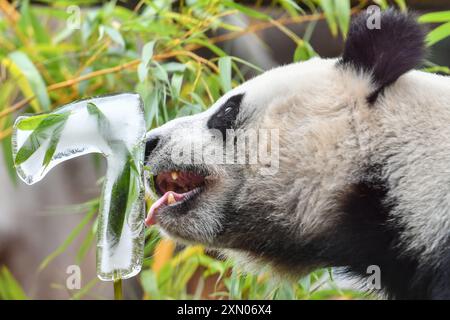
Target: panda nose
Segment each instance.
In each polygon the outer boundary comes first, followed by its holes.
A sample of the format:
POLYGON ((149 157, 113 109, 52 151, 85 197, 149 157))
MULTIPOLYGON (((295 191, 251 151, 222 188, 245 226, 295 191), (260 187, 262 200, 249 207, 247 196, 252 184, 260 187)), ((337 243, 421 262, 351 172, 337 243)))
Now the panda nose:
POLYGON ((147 159, 158 145, 160 138, 158 135, 151 135, 147 137, 147 139, 145 149, 145 159, 147 159))

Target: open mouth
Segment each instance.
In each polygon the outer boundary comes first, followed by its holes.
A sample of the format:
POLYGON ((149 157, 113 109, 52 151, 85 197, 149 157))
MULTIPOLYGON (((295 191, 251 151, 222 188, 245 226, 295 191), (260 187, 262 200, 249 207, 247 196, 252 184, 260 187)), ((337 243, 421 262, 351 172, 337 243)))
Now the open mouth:
POLYGON ((147 216, 145 223, 148 226, 156 224, 156 218, 162 209, 180 207, 192 201, 197 195, 201 193, 205 185, 205 177, 191 171, 171 171, 167 172, 162 172, 155 176, 154 181, 156 193, 160 198, 152 204, 147 216))

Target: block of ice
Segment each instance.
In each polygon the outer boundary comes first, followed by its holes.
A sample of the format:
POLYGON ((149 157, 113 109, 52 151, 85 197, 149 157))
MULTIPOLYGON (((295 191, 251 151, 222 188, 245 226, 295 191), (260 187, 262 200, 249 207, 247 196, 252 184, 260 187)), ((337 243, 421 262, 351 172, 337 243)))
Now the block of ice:
POLYGON ((69 159, 91 153, 101 153, 107 158, 107 169, 100 202, 97 243, 97 275, 102 280, 124 279, 134 276, 140 271, 143 257, 144 233, 143 168, 145 125, 142 102, 139 95, 126 93, 83 100, 68 104, 49 113, 29 116, 21 116, 15 121, 13 135, 13 156, 18 176, 28 184, 33 184, 41 180, 54 166, 69 159))

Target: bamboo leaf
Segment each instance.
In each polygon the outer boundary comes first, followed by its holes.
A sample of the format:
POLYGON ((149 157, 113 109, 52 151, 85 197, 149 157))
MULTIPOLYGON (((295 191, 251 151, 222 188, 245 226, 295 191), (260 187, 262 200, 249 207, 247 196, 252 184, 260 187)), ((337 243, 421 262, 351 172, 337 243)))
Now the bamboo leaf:
POLYGON ((29 299, 20 285, 6 266, 2 266, 0 270, 0 300, 27 300, 29 299))
POLYGON ((107 237, 108 237, 108 241, 112 246, 116 245, 119 240, 121 236, 125 219, 127 209, 129 201, 128 202, 131 191, 131 183, 132 177, 131 170, 129 165, 125 165, 121 173, 116 181, 115 181, 111 191, 111 197, 109 215, 109 219, 108 224, 110 227, 107 237))
POLYGON ((337 21, 340 29, 344 38, 346 38, 346 36, 348 32, 350 22, 350 18, 351 8, 350 0, 334 0, 334 6, 336 11, 337 21))
POLYGON ((21 130, 27 131, 30 130, 35 130, 43 120, 49 116, 48 114, 40 114, 42 115, 38 115, 26 118, 22 120, 17 124, 17 128, 21 130))
POLYGON ((297 47, 294 53, 293 61, 296 62, 301 61, 305 61, 315 56, 317 56, 317 54, 309 43, 305 41, 303 41, 297 45, 297 47))
POLYGON ((25 97, 30 98, 36 96, 38 100, 32 100, 30 103, 36 112, 45 111, 50 111, 50 101, 48 95, 46 86, 40 74, 32 62, 26 54, 20 51, 16 51, 9 54, 7 58, 4 58, 2 62, 8 69, 11 74, 17 79, 17 83, 25 97))
POLYGON ((84 228, 89 222, 97 211, 99 207, 95 206, 96 207, 91 208, 76 227, 70 232, 68 236, 60 246, 43 260, 37 270, 41 271, 47 267, 49 263, 50 263, 57 257, 61 254, 65 252, 70 245, 78 236, 84 228))
POLYGON ((159 101, 158 96, 158 92, 157 90, 153 90, 144 100, 144 110, 146 125, 147 129, 150 129, 152 125, 153 121, 157 116, 158 112, 158 103, 159 101))
POLYGON ((256 10, 254 10, 246 6, 233 2, 233 1, 226 0, 222 2, 227 7, 239 10, 242 13, 250 17, 261 20, 269 20, 272 18, 271 17, 263 13, 256 10))
POLYGON ((142 82, 146 80, 147 78, 148 71, 149 67, 148 66, 151 59, 153 55, 154 45, 155 45, 155 41, 150 41, 144 45, 141 55, 141 63, 139 64, 137 69, 139 81, 142 82))
POLYGON ((62 132, 66 122, 67 118, 66 116, 65 120, 62 121, 55 125, 50 140, 49 145, 45 153, 44 159, 43 162, 43 166, 45 167, 50 163, 55 152, 62 132))
POLYGON ((92 226, 87 232, 87 233, 83 241, 78 250, 76 257, 76 263, 79 264, 83 261, 87 254, 89 249, 90 249, 96 238, 96 234, 95 230, 96 226, 96 221, 95 221, 92 226))
POLYGON ((220 75, 220 81, 223 92, 225 93, 231 90, 232 89, 231 80, 231 58, 228 56, 219 58, 218 63, 220 75))
POLYGON ((21 1, 19 26, 20 26, 23 33, 28 35, 28 38, 34 39, 39 43, 49 43, 50 38, 46 30, 41 23, 34 13, 34 9, 30 5, 28 0, 21 1))
POLYGON ((373 0, 373 2, 380 6, 382 10, 383 10, 387 9, 389 5, 387 1, 388 0, 373 0))
POLYGON ((325 17, 331 32, 334 37, 337 36, 338 32, 338 26, 334 12, 334 4, 333 0, 319 0, 319 3, 325 15, 325 17))
POLYGON ((137 169, 133 155, 128 151, 126 145, 121 141, 110 141, 109 139, 112 135, 110 132, 110 124, 108 119, 94 103, 90 102, 87 105, 87 109, 90 114, 96 116, 100 133, 107 142, 115 154, 126 154, 126 161, 122 170, 112 187, 109 208, 109 219, 108 224, 110 228, 107 235, 108 241, 113 246, 118 242, 121 236, 125 219, 129 214, 134 204, 139 197, 138 190, 139 190, 140 176, 137 169))
POLYGON ((85 296, 85 295, 89 293, 89 292, 100 280, 96 277, 91 280, 85 285, 77 292, 73 295, 71 299, 74 300, 78 300, 85 296))
POLYGON ((428 34, 426 38, 427 46, 431 46, 450 36, 450 22, 448 22, 436 28, 430 32, 428 34))
POLYGON ((154 47, 156 42, 155 41, 152 41, 148 42, 143 46, 141 58, 142 63, 146 66, 147 66, 150 61, 153 55, 154 47))
POLYGON ((177 101, 180 95, 180 94, 183 81, 183 74, 179 73, 175 73, 172 77, 171 82, 171 86, 172 98, 177 101))
POLYGON ((300 12, 301 13, 304 13, 304 10, 293 0, 280 0, 280 3, 285 10, 288 11, 291 16, 298 16, 300 12))
POLYGON ((421 23, 434 23, 449 22, 450 20, 450 11, 442 11, 438 12, 434 12, 425 14, 419 17, 418 21, 421 23))
POLYGON ((46 118, 42 119, 34 131, 30 135, 18 151, 14 160, 16 166, 17 166, 23 163, 37 151, 45 141, 50 138, 49 150, 46 151, 44 162, 44 165, 47 165, 53 155, 57 145, 61 131, 69 115, 69 112, 61 114, 49 114, 46 118))
POLYGON ((17 184, 17 175, 14 167, 14 163, 12 153, 12 149, 11 136, 5 138, 1 141, 2 145, 3 155, 6 167, 9 175, 11 179, 14 184, 17 184))
POLYGON ((109 37, 122 48, 126 47, 125 46, 125 42, 120 32, 117 30, 111 27, 106 26, 105 25, 104 30, 109 37))
POLYGON ((141 277, 140 275, 142 286, 147 295, 154 299, 158 299, 160 296, 160 290, 158 286, 158 283, 156 275, 152 270, 146 270, 142 272, 141 273, 141 277))
POLYGON ((401 11, 405 11, 407 10, 407 6, 405 0, 395 0, 395 1, 397 5, 401 11))

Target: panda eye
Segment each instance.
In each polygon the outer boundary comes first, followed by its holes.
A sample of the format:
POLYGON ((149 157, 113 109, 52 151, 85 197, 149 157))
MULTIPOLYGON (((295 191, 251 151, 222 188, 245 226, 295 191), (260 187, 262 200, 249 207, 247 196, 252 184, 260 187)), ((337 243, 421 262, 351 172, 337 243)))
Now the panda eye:
POLYGON ((223 136, 225 137, 226 129, 230 129, 233 128, 234 124, 239 113, 240 105, 244 94, 240 94, 232 97, 227 100, 216 112, 216 113, 211 116, 207 123, 207 127, 210 129, 215 129, 220 130, 223 136))

